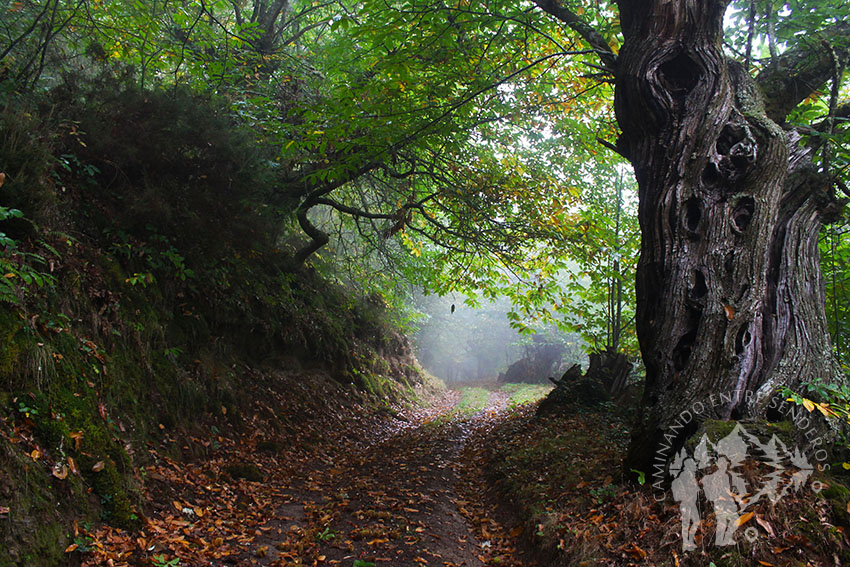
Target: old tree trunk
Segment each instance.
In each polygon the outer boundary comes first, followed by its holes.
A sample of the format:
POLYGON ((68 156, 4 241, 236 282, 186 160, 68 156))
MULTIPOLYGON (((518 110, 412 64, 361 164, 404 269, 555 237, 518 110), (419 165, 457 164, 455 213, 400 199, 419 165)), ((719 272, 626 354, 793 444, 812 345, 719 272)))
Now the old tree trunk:
POLYGON ((797 132, 781 127, 787 113, 806 96, 829 80, 831 64, 808 78, 803 62, 791 51, 778 64, 785 69, 769 69, 754 80, 742 65, 726 57, 721 47, 725 0, 623 0, 619 2, 625 42, 616 65, 616 111, 622 134, 617 146, 633 163, 639 187, 639 218, 643 235, 637 277, 637 329, 646 371, 645 416, 634 434, 626 465, 650 472, 660 442, 681 413, 698 403, 702 418, 736 418, 764 415, 779 386, 797 387, 816 378, 832 379, 835 371, 824 310, 824 295, 817 244, 821 224, 836 219, 844 203, 835 198, 831 180, 812 166, 812 149, 801 144, 797 132))

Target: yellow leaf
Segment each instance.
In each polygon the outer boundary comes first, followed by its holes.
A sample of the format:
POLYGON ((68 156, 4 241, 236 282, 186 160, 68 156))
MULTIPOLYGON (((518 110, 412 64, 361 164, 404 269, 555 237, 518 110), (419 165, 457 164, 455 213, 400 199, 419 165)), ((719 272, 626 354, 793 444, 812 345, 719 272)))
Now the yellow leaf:
POLYGON ((42 454, 38 449, 34 449, 30 454, 31 458, 34 460, 38 460, 42 455, 42 454))
POLYGON ((70 553, 74 551, 78 548, 78 544, 75 543, 70 545, 65 549, 65 553, 70 553))
POLYGON ((842 467, 846 470, 850 470, 850 463, 847 462, 843 462, 842 465, 842 467))
POLYGON ((825 417, 829 417, 834 414, 834 411, 830 408, 828 404, 824 403, 820 403, 815 406, 816 410, 817 408, 825 417))
POLYGON ((815 404, 811 400, 804 398, 803 399, 803 404, 806 409, 810 412, 815 408, 815 404))
POLYGON ((754 516, 754 512, 747 512, 741 516, 736 520, 735 525, 736 528, 748 522, 754 516))

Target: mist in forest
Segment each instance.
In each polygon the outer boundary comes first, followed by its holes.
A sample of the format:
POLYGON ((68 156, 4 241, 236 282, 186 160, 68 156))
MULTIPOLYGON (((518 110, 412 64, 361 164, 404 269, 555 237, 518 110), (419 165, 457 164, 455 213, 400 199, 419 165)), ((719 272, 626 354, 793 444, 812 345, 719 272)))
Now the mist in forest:
POLYGON ((510 326, 507 314, 511 307, 507 300, 485 304, 478 308, 473 308, 449 297, 423 296, 418 299, 419 308, 424 315, 418 330, 413 337, 419 361, 429 373, 449 383, 494 381, 517 382, 546 382, 549 376, 559 376, 563 369, 586 360, 581 339, 578 335, 562 333, 551 327, 541 328, 533 335, 521 335, 510 326))

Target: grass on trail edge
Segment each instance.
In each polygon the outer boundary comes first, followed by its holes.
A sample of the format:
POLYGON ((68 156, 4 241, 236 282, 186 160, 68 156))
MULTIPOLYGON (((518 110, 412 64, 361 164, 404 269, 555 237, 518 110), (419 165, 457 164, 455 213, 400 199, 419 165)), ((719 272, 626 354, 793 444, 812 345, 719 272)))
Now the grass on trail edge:
POLYGON ((550 384, 509 383, 502 386, 500 390, 509 394, 509 405, 514 406, 520 406, 537 402, 546 396, 554 387, 550 384))
MULTIPOLYGON (((477 386, 459 388, 460 398, 455 408, 451 413, 451 417, 468 417, 486 409, 490 402, 492 391, 483 387, 477 386)), ((545 397, 552 388, 551 385, 518 383, 509 383, 502 386, 498 390, 509 395, 508 404, 511 408, 515 408, 536 402, 545 397)))

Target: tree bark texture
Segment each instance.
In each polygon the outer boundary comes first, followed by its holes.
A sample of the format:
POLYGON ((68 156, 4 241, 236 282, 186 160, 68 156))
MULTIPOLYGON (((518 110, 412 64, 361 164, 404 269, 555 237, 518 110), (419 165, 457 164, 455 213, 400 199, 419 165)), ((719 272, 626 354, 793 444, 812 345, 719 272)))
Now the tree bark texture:
POLYGON ((824 310, 824 291, 817 246, 820 228, 841 210, 828 178, 813 169, 811 152, 799 144, 798 136, 767 116, 761 89, 740 64, 726 57, 721 47, 725 0, 623 0, 619 2, 625 41, 618 60, 615 104, 622 135, 617 145, 634 165, 639 188, 639 217, 642 239, 636 282, 637 304, 636 323, 646 374, 643 417, 634 434, 626 465, 648 472, 659 442, 681 413, 696 403, 705 404, 703 418, 726 419, 763 415, 781 385, 795 388, 816 378, 832 379, 835 371, 824 310), (724 403, 704 403, 720 394, 728 395, 724 403))

